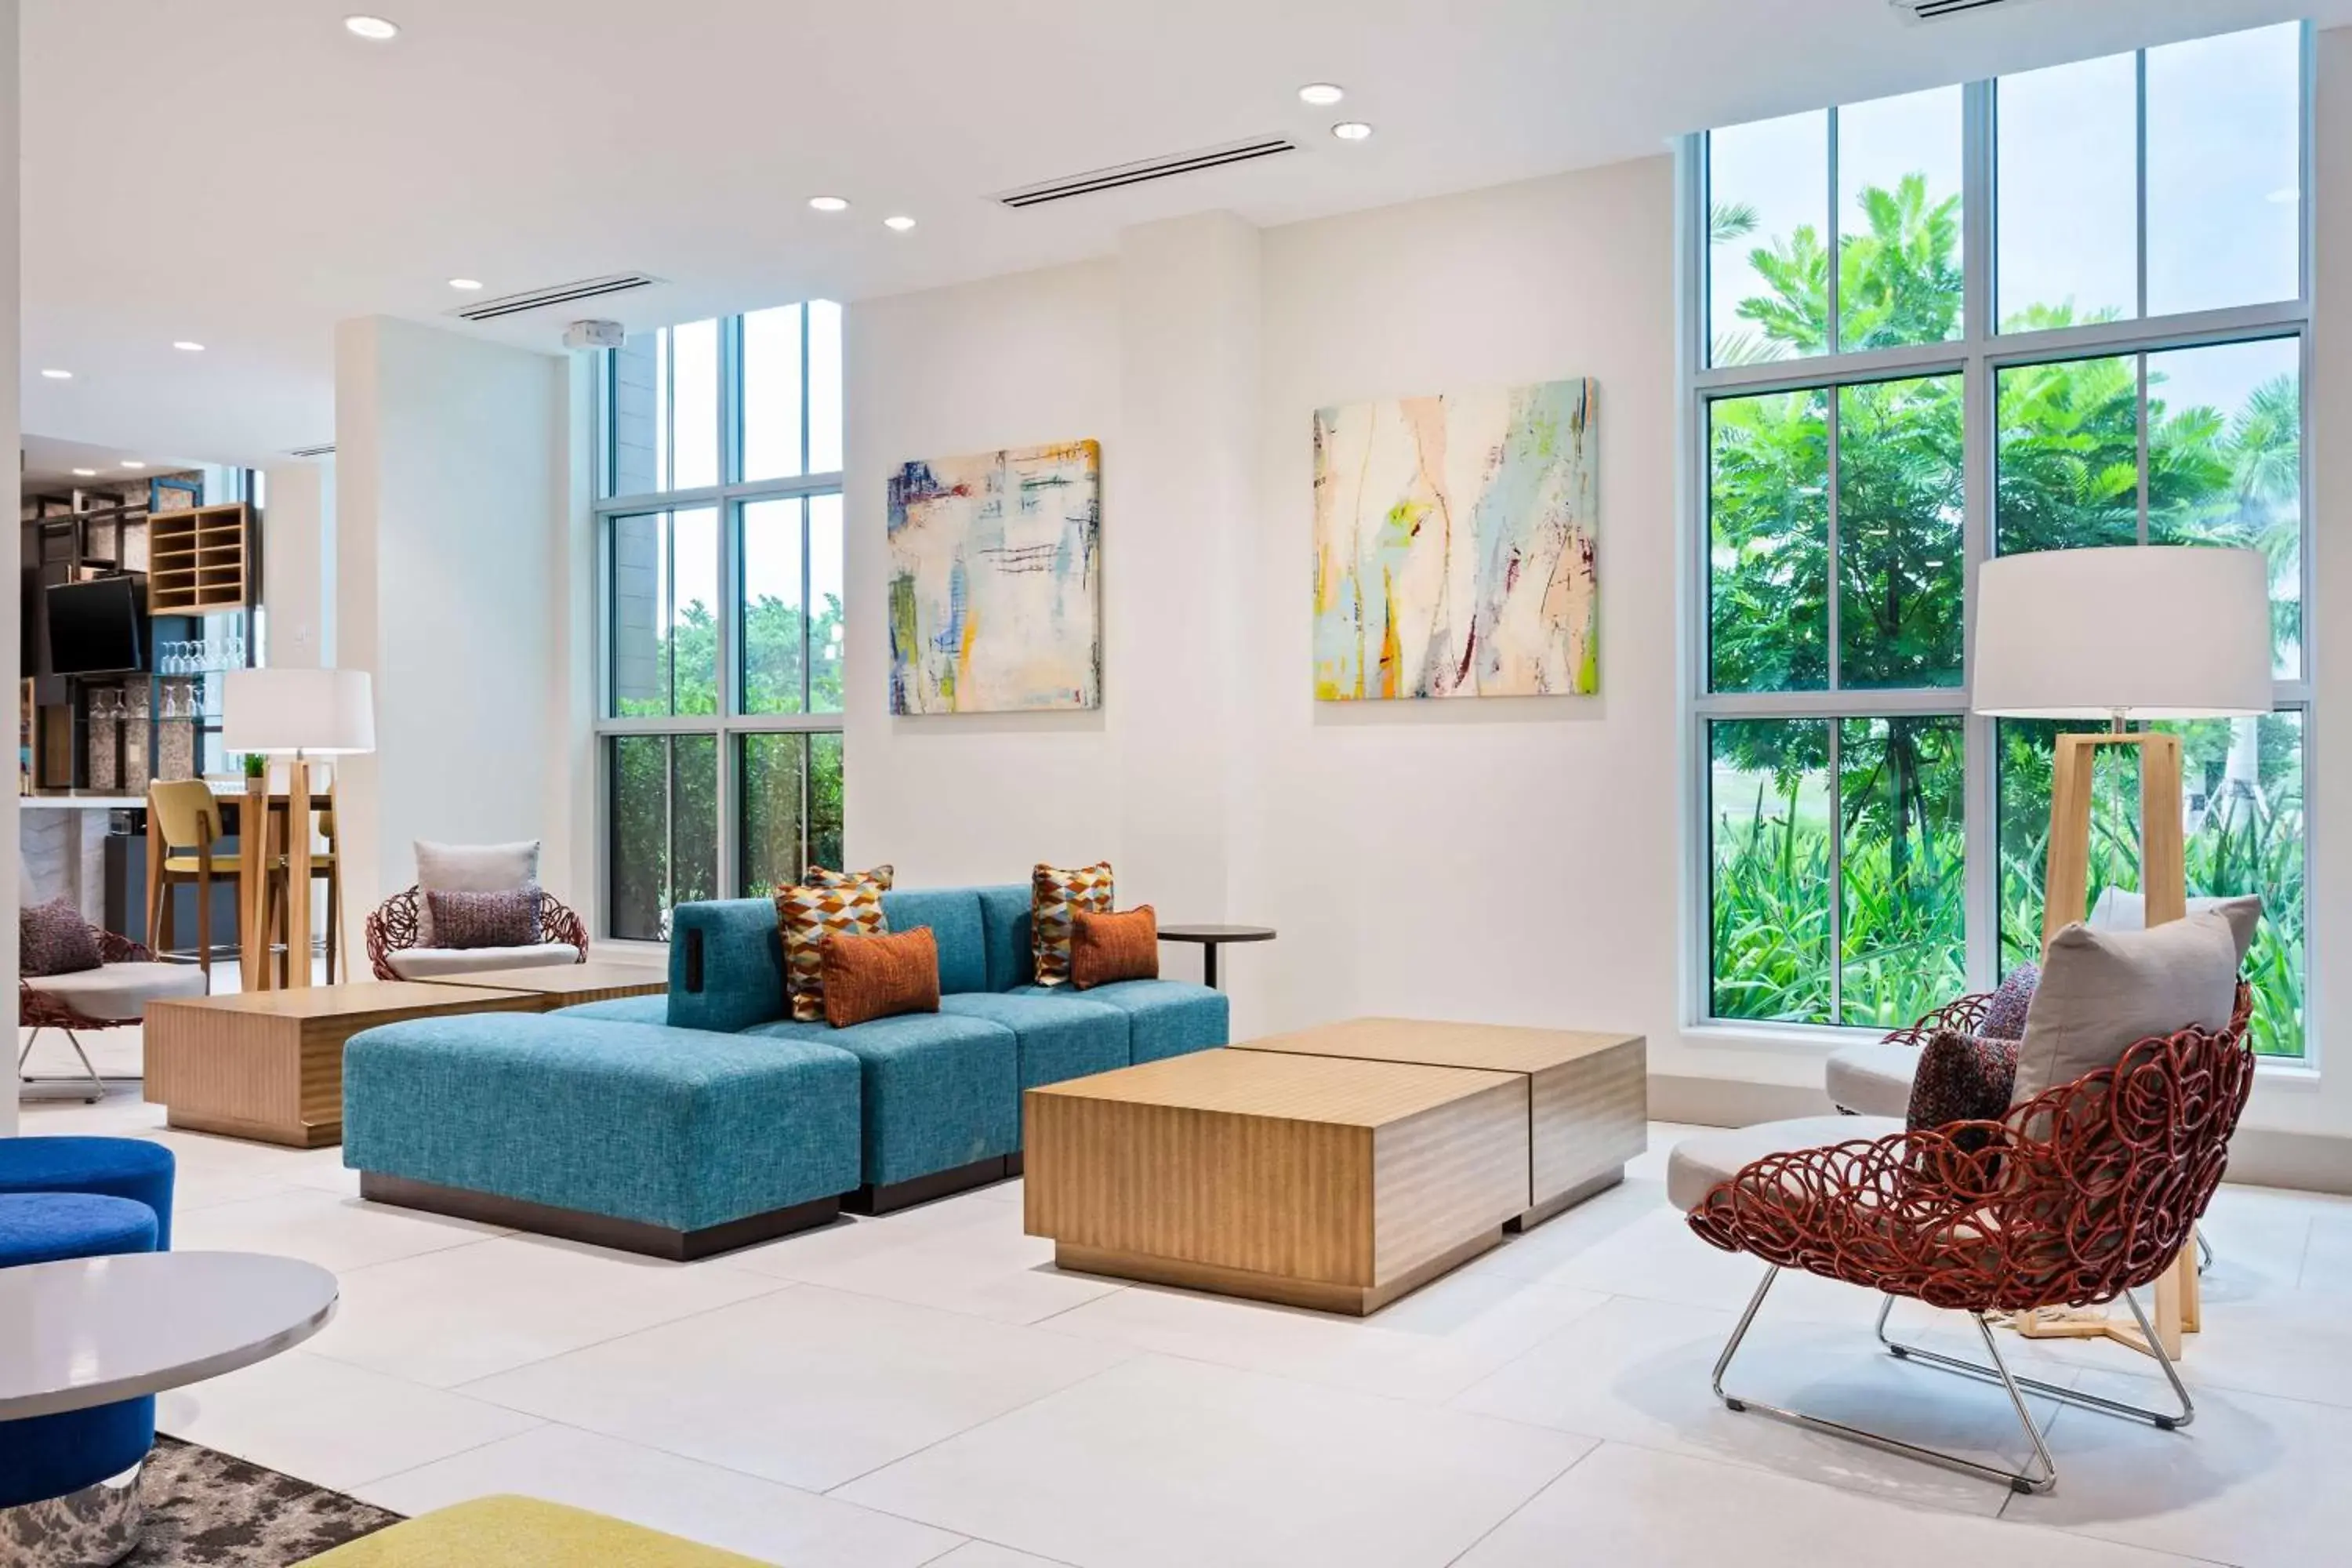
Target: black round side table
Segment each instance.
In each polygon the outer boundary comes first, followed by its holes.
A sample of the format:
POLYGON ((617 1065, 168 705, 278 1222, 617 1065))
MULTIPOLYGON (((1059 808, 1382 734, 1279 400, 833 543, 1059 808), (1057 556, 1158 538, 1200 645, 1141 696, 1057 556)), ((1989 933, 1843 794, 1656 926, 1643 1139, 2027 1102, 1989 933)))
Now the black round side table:
POLYGON ((1202 950, 1202 981, 1213 989, 1219 985, 1218 950, 1224 944, 1274 941, 1278 933, 1274 929, 1256 926, 1223 924, 1177 924, 1159 926, 1157 934, 1160 941, 1199 944, 1202 950))

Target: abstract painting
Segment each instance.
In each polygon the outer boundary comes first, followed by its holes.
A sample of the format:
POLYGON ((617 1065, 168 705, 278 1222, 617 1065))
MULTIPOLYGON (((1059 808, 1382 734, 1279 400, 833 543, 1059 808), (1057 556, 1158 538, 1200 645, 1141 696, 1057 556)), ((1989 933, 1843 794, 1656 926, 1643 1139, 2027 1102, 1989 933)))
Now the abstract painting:
POLYGON ((1598 691, 1596 384, 1580 378, 1473 394, 1391 400, 1318 410, 1315 431, 1316 563, 1314 642, 1316 696, 1324 700, 1587 694, 1598 691))
POLYGON ((1099 444, 1086 441, 904 464, 889 479, 887 529, 890 555, 891 712, 901 715, 1096 709, 1102 700, 1099 603, 1099 444))

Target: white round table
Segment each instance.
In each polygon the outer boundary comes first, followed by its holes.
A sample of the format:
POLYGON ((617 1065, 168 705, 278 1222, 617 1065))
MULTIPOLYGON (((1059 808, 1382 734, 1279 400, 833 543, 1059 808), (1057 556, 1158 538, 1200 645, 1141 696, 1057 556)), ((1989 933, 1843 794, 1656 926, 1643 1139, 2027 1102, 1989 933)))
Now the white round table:
POLYGON ((269 1358, 311 1337, 332 1318, 340 1293, 332 1273, 300 1259, 246 1253, 167 1252, 89 1258, 0 1269, 0 1420, 16 1420, 106 1405, 202 1381, 269 1358))

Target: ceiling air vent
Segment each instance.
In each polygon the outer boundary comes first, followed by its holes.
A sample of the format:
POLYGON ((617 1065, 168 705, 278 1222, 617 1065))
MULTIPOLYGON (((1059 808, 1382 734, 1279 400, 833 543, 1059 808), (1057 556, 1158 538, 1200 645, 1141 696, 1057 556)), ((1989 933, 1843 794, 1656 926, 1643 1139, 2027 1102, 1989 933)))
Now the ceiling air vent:
POLYGON ((451 312, 455 316, 474 322, 487 321, 541 309, 574 304, 581 301, 629 291, 654 285, 661 280, 646 274, 628 273, 578 281, 486 300, 451 312))
POLYGON ((1020 209, 1178 175, 1298 151, 1297 144, 1284 137, 1261 137, 1084 173, 997 194, 993 199, 1011 208, 1020 209))
POLYGON ((1890 0, 1891 4, 1910 20, 1916 22, 1933 21, 1998 5, 2021 3, 2021 0, 1890 0))
POLYGON ((334 455, 337 449, 334 442, 290 449, 285 455, 302 459, 312 459, 334 455))

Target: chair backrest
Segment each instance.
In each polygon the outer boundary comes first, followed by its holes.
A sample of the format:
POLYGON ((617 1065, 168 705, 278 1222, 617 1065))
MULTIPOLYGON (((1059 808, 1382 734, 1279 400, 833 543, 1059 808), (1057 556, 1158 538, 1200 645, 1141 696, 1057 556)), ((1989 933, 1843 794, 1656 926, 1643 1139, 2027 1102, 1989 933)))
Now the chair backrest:
POLYGON ((210 785, 202 780, 150 783, 149 805, 166 846, 173 851, 194 851, 223 837, 221 806, 210 785))
POLYGON ((2014 1296, 2020 1288, 2043 1304, 2099 1302, 2157 1279, 2179 1254, 2223 1177, 2230 1142, 2252 1087, 2255 1058, 2245 1043, 2252 992, 2242 984, 2231 1024, 2221 1032, 2190 1029, 2135 1043, 2114 1068, 2095 1070, 2012 1109, 2002 1121, 2010 1134, 1978 1160, 1997 1154, 1997 1190, 1986 1206, 1995 1224, 1987 1242, 2000 1254, 2014 1296))

